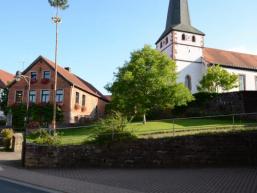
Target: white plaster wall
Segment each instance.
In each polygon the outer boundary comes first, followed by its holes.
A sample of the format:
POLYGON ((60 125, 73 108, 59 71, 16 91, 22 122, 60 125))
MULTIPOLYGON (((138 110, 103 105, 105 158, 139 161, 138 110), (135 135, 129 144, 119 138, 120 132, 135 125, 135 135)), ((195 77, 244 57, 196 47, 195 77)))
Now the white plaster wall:
POLYGON ((176 62, 177 64, 178 80, 176 80, 180 83, 186 84, 185 83, 185 79, 187 75, 190 75, 191 77, 192 89, 192 93, 197 93, 197 87, 202 79, 202 78, 206 71, 206 68, 204 64, 200 63, 188 62, 178 61, 176 62))
MULTIPOLYGON (((255 79, 257 76, 257 72, 245 70, 238 69, 224 68, 225 69, 230 73, 233 73, 237 75, 245 75, 246 81, 246 90, 249 91, 255 91, 257 90, 256 85, 255 79)), ((234 88, 236 89, 230 90, 233 91, 239 91, 239 88, 234 88)))
POLYGON ((174 48, 175 52, 174 58, 177 60, 191 61, 194 62, 202 62, 202 59, 203 49, 198 47, 192 47, 183 45, 175 44, 174 48))
POLYGON ((173 32, 174 38, 174 43, 180 44, 184 44, 193 46, 204 47, 204 36, 200 35, 199 35, 188 33, 176 31, 173 32), (185 34, 186 38, 186 40, 182 40, 182 35, 185 34), (196 40, 196 42, 192 42, 192 37, 195 36, 196 40))

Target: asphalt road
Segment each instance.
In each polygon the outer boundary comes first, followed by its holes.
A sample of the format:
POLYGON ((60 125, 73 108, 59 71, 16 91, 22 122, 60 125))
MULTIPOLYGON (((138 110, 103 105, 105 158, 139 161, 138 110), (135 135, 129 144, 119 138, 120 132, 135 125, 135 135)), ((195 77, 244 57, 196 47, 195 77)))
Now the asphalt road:
POLYGON ((8 181, 0 180, 0 193, 50 193, 48 192, 44 192, 46 191, 39 190, 24 186, 9 182, 8 181))

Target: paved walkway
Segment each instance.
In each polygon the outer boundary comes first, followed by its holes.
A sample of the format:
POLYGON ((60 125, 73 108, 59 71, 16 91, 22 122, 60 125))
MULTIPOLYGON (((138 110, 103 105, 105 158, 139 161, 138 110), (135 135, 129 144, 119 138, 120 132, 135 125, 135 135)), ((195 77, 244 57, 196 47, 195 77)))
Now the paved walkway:
POLYGON ((142 170, 116 170, 112 169, 108 170, 104 169, 68 169, 56 170, 50 169, 30 170, 14 167, 14 165, 9 166, 7 162, 0 162, 0 176, 28 183, 42 187, 45 187, 67 193, 149 193, 257 193, 257 168, 220 168, 198 169, 164 169, 142 170))

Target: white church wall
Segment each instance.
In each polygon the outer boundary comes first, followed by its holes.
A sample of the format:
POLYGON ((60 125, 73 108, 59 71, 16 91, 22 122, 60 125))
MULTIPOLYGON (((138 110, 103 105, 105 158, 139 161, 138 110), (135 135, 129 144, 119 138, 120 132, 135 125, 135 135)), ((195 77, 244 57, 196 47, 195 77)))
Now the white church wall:
POLYGON ((185 84, 185 80, 187 75, 189 75, 191 78, 192 89, 192 93, 197 93, 197 87, 202 78, 206 71, 206 68, 204 64, 200 63, 188 62, 178 61, 176 62, 177 66, 178 77, 177 81, 180 83, 181 83, 185 84))
MULTIPOLYGON (((233 73, 237 75, 245 75, 245 82, 246 90, 249 91, 255 91, 257 90, 256 86, 256 82, 257 72, 246 70, 237 69, 227 68, 223 68, 226 69, 229 73, 233 73)), ((231 92, 234 91, 239 91, 239 88, 234 88, 236 89, 231 90, 231 92)))

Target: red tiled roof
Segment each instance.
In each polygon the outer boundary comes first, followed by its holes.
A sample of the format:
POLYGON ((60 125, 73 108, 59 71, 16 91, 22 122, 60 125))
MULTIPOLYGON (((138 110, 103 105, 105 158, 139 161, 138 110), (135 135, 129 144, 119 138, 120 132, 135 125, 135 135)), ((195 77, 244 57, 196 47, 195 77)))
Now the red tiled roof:
POLYGON ((1 88, 5 87, 10 83, 12 83, 10 82, 14 79, 14 75, 0 69, 0 87, 3 87, 1 88))
MULTIPOLYGON (((67 81, 71 83, 75 86, 91 94, 104 100, 109 101, 104 95, 89 83, 81 78, 72 73, 58 65, 57 68, 58 73, 67 80, 67 81)), ((55 67, 55 63, 47 58, 43 57, 40 57, 44 60, 52 67, 54 68, 55 67)))
POLYGON ((224 66, 238 68, 242 68, 254 70, 257 70, 257 55, 246 54, 237 52, 221 50, 217 49, 209 48, 204 48, 203 55, 204 61, 208 63, 215 64, 219 64, 224 66))

